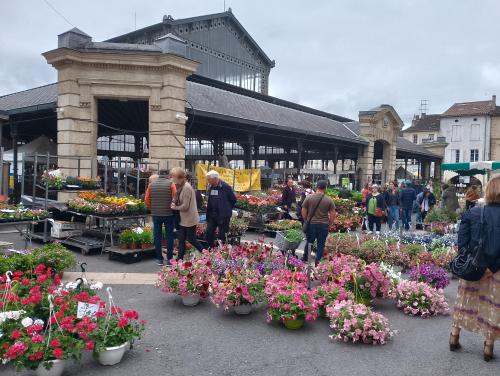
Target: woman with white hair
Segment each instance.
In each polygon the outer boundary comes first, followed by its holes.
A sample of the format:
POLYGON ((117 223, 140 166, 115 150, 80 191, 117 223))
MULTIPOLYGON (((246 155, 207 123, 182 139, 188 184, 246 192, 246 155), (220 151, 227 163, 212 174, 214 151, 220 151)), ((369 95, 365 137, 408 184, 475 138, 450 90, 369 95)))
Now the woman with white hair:
POLYGON ((218 229, 218 239, 225 243, 226 239, 226 235, 229 229, 230 219, 232 215, 232 211, 237 200, 232 188, 225 182, 221 180, 217 171, 212 170, 207 173, 207 181, 209 185, 207 192, 208 197, 207 212, 207 221, 206 240, 210 248, 215 245, 215 234, 218 229))

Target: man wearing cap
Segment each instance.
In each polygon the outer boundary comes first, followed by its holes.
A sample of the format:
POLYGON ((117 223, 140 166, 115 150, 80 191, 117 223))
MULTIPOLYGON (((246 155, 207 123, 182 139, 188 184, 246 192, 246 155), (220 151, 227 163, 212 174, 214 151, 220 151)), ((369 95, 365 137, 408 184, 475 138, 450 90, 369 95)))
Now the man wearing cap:
POLYGON ((218 228, 218 239, 225 243, 227 231, 228 232, 233 209, 237 200, 233 190, 230 186, 219 178, 218 172, 212 170, 207 173, 207 181, 209 185, 207 192, 208 197, 207 210, 207 220, 206 239, 209 248, 213 248, 215 241, 215 233, 218 228))
POLYGON ((326 195, 327 181, 325 180, 318 180, 316 188, 316 192, 306 197, 302 205, 302 216, 307 227, 306 234, 307 241, 305 246, 303 260, 307 262, 307 252, 309 244, 312 244, 317 241, 316 260, 317 264, 322 258, 328 233, 329 227, 334 221, 336 216, 335 205, 331 199, 326 195))

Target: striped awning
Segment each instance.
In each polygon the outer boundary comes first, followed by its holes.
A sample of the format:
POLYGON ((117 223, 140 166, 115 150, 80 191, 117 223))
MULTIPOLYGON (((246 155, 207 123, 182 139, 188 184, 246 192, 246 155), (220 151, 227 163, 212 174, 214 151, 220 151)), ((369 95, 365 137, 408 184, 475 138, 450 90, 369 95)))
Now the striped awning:
POLYGON ((450 163, 446 163, 441 165, 441 170, 446 171, 454 171, 461 175, 468 175, 485 174, 487 171, 500 170, 500 161, 484 161, 480 162, 472 162, 450 163))

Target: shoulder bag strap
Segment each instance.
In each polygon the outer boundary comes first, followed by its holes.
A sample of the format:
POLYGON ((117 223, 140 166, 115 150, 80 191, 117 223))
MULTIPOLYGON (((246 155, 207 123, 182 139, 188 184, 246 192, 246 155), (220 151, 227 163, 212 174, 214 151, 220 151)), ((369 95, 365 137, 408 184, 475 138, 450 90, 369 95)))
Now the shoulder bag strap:
POLYGON ((481 206, 480 223, 480 231, 478 243, 478 248, 477 246, 476 251, 473 260, 474 265, 478 265, 478 259, 480 258, 480 254, 482 253, 484 238, 483 240, 484 220, 484 214, 485 206, 483 205, 481 206))
POLYGON ((324 193, 319 200, 313 211, 312 211, 310 215, 308 214, 309 219, 308 219, 307 223, 310 224, 312 219, 312 218, 316 212, 323 199, 325 195, 324 193))

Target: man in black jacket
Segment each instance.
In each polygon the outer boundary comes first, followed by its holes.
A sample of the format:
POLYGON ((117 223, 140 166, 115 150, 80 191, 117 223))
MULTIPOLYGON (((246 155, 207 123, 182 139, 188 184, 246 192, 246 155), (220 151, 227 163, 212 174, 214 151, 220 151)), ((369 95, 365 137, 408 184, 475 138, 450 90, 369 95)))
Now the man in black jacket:
POLYGON ((292 204, 296 203, 296 193, 295 189, 293 185, 293 179, 289 178, 286 185, 283 190, 281 200, 281 204, 286 213, 286 218, 290 220, 290 216, 289 214, 292 208, 292 204))
POLYGON ((226 235, 228 231, 233 209, 237 200, 233 190, 230 186, 219 178, 219 175, 216 171, 212 170, 207 173, 207 180, 209 184, 209 187, 207 191, 208 198, 207 211, 207 219, 206 240, 210 248, 214 246, 215 242, 215 233, 218 228, 218 237, 222 242, 226 242, 226 235))

